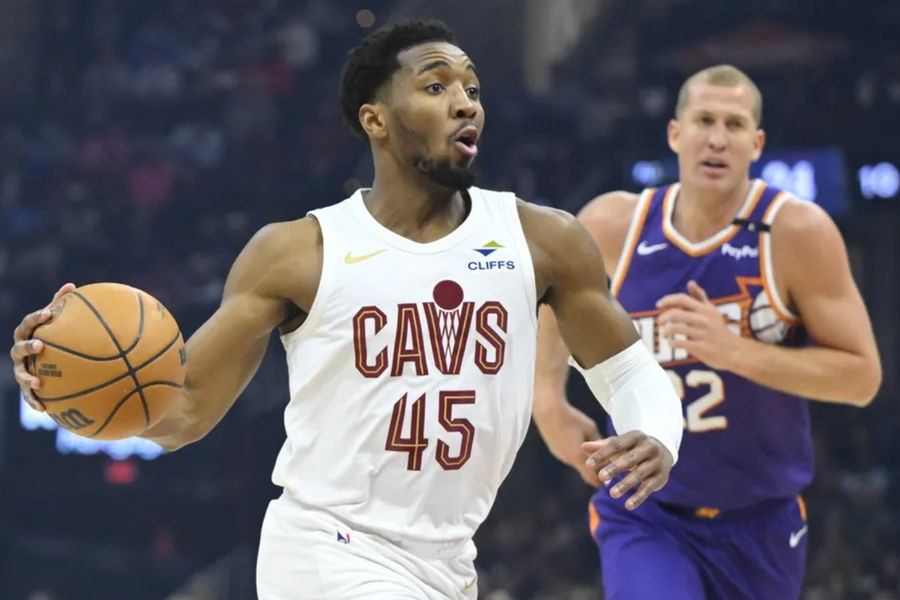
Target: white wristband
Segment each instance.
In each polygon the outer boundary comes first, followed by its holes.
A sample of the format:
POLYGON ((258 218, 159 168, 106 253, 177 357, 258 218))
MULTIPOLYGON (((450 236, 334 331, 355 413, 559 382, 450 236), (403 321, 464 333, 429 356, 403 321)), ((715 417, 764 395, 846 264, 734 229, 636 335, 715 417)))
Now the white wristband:
POLYGON ((638 341, 607 360, 588 369, 583 368, 571 358, 569 362, 583 375, 589 388, 609 415, 617 432, 621 434, 633 430, 638 430, 658 440, 672 454, 673 464, 677 461, 683 430, 683 420, 681 402, 676 394, 670 378, 654 359, 642 342, 638 341))

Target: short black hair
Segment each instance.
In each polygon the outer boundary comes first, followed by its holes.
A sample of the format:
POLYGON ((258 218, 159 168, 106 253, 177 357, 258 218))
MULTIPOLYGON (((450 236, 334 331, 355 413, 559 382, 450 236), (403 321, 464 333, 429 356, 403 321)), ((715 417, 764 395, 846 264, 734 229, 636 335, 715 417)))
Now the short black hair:
POLYGON ((456 45, 456 34, 442 21, 410 19, 380 28, 363 39, 358 46, 350 50, 342 70, 340 90, 340 101, 342 116, 353 132, 368 144, 368 137, 359 121, 359 108, 364 104, 373 102, 380 87, 387 82, 400 65, 397 58, 401 51, 416 45, 429 42, 447 42, 456 45))

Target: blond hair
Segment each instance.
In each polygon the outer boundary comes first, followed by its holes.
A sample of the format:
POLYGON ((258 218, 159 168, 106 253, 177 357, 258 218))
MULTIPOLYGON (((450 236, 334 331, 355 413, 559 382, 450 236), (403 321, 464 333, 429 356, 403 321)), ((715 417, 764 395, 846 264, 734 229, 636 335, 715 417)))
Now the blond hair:
POLYGON ((682 85, 679 91, 675 111, 676 118, 680 117, 687 102, 688 90, 691 84, 698 82, 702 82, 718 86, 733 86, 744 85, 749 88, 754 98, 754 104, 752 113, 757 126, 761 125, 762 113, 762 96, 756 84, 741 70, 731 65, 722 64, 709 67, 698 72, 689 77, 682 85))

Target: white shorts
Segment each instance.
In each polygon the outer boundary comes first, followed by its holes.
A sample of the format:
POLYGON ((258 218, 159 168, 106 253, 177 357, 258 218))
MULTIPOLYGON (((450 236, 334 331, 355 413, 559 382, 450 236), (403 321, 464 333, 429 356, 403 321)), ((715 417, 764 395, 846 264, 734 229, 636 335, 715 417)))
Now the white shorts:
POLYGON ((446 550, 435 550, 435 545, 418 547, 404 543, 401 547, 378 536, 346 528, 329 514, 305 508, 285 494, 270 503, 263 523, 257 565, 257 591, 259 600, 472 600, 477 599, 477 577, 474 565, 475 548, 471 540, 461 549, 457 546, 451 557, 446 550))

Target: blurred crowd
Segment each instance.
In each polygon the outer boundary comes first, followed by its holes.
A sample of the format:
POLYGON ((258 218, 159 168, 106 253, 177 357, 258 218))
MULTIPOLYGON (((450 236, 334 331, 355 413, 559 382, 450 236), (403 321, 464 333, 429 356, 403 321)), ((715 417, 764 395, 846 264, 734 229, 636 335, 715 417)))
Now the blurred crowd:
MULTIPOLYGON (((337 102, 338 73, 345 54, 367 31, 410 3, 392 1, 179 0, 45 0, 34 8, 40 12, 32 48, 36 77, 25 93, 0 95, 0 331, 10 332, 24 313, 43 305, 62 282, 120 281, 145 289, 167 304, 188 336, 212 311, 219 300, 227 269, 253 232, 268 221, 298 218, 311 208, 338 201, 372 179, 368 155, 341 123, 337 102)), ((900 12, 888 2, 872 0, 866 10, 814 8, 815 3, 769 0, 744 6, 672 0, 606 3, 542 88, 506 72, 498 89, 480 68, 488 118, 479 164, 481 186, 516 190, 521 197, 575 211, 594 194, 623 186, 623 158, 666 153, 663 134, 680 82, 693 64, 704 67, 702 50, 674 51, 695 41, 714 39, 711 31, 793 40, 804 30, 814 51, 803 65, 797 56, 772 55, 773 68, 747 68, 763 90, 769 143, 841 145, 850 160, 865 161, 878 152, 893 152, 900 126, 900 50, 889 34, 900 25, 900 12)), ((282 353, 275 348, 232 413, 205 442, 144 465, 134 486, 114 488, 85 474, 101 468, 103 460, 55 456, 48 444, 23 446, 10 410, 0 490, 0 596, 11 600, 252 599, 253 561, 265 503, 278 492, 267 479, 283 434, 280 411, 287 399, 282 353), (81 461, 69 472, 59 472, 64 461, 81 461)), ((866 411, 820 404, 813 408, 819 464, 815 483, 806 496, 811 522, 807 600, 900 600, 900 514, 898 510, 898 420, 890 384, 866 411)), ((587 532, 588 489, 575 474, 555 462, 532 431, 489 519, 478 535, 481 596, 490 600, 599 598, 597 552, 587 532)), ((490 34, 460 39, 477 64, 490 50, 490 34)), ((600 410, 575 381, 572 399, 599 419, 600 410)), ((0 374, 5 397, 14 398, 14 381, 0 374)), ((842 225, 851 243, 858 226, 850 219, 842 225)), ((453 27, 462 17, 451 11, 442 15, 453 27)))

